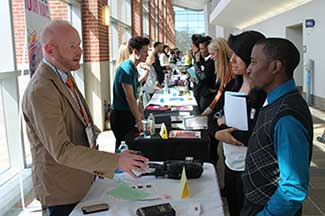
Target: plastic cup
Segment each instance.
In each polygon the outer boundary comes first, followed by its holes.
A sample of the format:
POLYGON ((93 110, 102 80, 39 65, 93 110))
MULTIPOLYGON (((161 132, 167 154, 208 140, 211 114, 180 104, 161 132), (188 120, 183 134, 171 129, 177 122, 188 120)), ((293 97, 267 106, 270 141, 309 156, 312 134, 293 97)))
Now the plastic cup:
POLYGON ((151 138, 151 130, 149 122, 146 120, 142 120, 143 128, 144 139, 145 138, 151 138))

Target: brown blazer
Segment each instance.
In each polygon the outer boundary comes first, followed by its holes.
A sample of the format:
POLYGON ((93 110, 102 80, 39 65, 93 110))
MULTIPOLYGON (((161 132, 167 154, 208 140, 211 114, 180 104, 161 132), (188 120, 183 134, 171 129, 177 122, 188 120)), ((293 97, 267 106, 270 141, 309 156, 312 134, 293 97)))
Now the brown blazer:
MULTIPOLYGON (((23 115, 26 122, 28 137, 31 145, 32 161, 32 172, 34 189, 37 197, 44 206, 49 206, 69 204, 79 202, 87 192, 95 175, 111 178, 117 166, 118 157, 114 154, 90 149, 85 130, 86 125, 78 106, 63 82, 55 72, 47 65, 41 62, 36 73, 34 74, 27 87, 23 97, 22 105, 23 115)), ((82 97, 82 99, 91 121, 92 121, 86 102, 82 97)))

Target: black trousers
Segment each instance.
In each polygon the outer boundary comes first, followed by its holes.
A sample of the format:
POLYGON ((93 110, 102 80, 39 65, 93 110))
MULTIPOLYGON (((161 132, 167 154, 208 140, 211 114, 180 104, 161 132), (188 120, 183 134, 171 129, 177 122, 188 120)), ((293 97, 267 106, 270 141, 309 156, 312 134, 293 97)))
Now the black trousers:
POLYGON ((215 97, 215 95, 213 94, 206 96, 199 96, 199 102, 198 102, 201 114, 207 107, 208 107, 215 97))
POLYGON ((132 111, 117 110, 113 110, 111 111, 110 120, 111 128, 116 139, 116 143, 115 148, 116 150, 118 148, 121 142, 121 141, 125 140, 125 136, 132 130, 134 130, 135 126, 135 120, 131 112, 132 111))
POLYGON ((225 183, 226 197, 227 199, 230 216, 240 216, 241 208, 242 210, 244 200, 243 189, 243 185, 241 177, 242 172, 240 171, 234 171, 230 169, 225 164, 225 183))
POLYGON ((202 112, 200 108, 200 97, 199 86, 195 84, 194 84, 193 88, 193 92, 194 98, 195 98, 198 105, 199 110, 200 114, 202 112))
POLYGON ((212 163, 215 167, 217 164, 217 162, 219 158, 218 153, 218 149, 219 141, 214 138, 216 137, 213 137, 210 133, 209 136, 211 141, 210 142, 210 148, 209 153, 210 151, 209 159, 210 157, 210 163, 212 163))
MULTIPOLYGON (((245 198, 244 199, 244 204, 242 209, 240 213, 240 216, 254 216, 264 209, 264 206, 261 205, 257 205, 252 203, 245 198)), ((296 216, 301 216, 302 214, 302 208, 300 208, 295 215, 296 216)))
POLYGON ((48 207, 49 212, 49 216, 69 216, 69 215, 77 204, 78 203, 73 203, 75 204, 62 205, 52 206, 48 207))

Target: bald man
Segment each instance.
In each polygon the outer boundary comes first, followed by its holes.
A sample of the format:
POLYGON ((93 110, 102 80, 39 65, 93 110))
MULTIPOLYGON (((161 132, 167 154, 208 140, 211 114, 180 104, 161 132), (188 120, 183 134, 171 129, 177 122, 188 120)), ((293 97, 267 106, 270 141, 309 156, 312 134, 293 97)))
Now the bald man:
POLYGON ((42 44, 43 59, 28 85, 23 97, 22 108, 27 127, 27 133, 31 145, 32 159, 32 172, 34 189, 37 199, 48 208, 51 216, 64 216, 69 214, 77 203, 83 198, 93 181, 95 175, 110 178, 114 175, 114 171, 118 168, 134 176, 133 169, 142 172, 148 159, 138 155, 133 151, 125 151, 118 155, 106 152, 97 151, 95 142, 96 134, 94 124, 86 102, 71 75, 71 71, 79 69, 82 52, 80 45, 80 38, 77 31, 66 21, 54 21, 46 26, 41 36, 42 44))

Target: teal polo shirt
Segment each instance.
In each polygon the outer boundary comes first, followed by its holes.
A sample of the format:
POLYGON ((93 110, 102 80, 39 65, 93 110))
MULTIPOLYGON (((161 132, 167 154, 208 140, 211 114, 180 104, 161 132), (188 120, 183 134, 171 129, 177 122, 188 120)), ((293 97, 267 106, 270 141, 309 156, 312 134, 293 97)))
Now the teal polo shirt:
POLYGON ((134 97, 136 98, 137 87, 138 83, 138 72, 134 63, 129 59, 121 63, 119 67, 116 69, 114 82, 113 87, 113 100, 112 109, 115 110, 126 110, 124 111, 130 110, 127 102, 125 93, 122 87, 122 83, 132 85, 133 89, 134 97))

